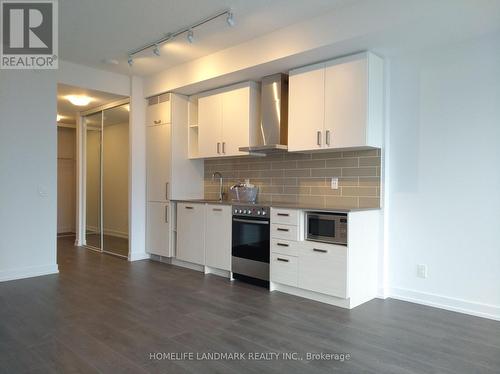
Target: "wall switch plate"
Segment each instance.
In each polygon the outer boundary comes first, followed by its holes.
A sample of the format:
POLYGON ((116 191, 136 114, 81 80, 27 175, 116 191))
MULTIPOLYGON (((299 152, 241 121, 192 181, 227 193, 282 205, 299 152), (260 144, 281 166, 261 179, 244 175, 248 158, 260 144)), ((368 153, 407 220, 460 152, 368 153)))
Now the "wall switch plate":
POLYGON ((332 177, 331 180, 331 189, 333 190, 337 190, 339 188, 338 181, 338 177, 332 177))
POLYGON ((418 264, 417 267, 417 277, 425 279, 426 277, 427 279, 427 265, 422 264, 418 264))
POLYGON ((42 185, 38 185, 38 186, 37 190, 40 197, 42 198, 46 198, 48 195, 48 193, 46 187, 42 185))

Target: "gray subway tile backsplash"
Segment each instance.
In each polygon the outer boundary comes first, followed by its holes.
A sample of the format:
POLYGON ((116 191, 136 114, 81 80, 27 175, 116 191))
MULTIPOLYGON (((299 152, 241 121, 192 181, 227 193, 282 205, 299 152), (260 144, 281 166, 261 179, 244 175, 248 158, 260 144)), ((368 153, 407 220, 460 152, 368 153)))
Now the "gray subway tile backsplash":
POLYGON ((360 151, 344 151, 313 153, 278 153, 263 157, 247 157, 216 159, 205 160, 205 198, 210 199, 218 197, 217 181, 212 181, 211 176, 214 171, 222 172, 225 192, 235 183, 249 179, 254 184, 259 186, 259 200, 263 202, 272 202, 310 204, 325 207, 344 207, 348 208, 367 207, 380 207, 380 200, 381 180, 380 176, 381 164, 381 153, 379 149, 372 149, 360 151), (330 189, 331 177, 339 177, 339 188, 335 190, 330 189))

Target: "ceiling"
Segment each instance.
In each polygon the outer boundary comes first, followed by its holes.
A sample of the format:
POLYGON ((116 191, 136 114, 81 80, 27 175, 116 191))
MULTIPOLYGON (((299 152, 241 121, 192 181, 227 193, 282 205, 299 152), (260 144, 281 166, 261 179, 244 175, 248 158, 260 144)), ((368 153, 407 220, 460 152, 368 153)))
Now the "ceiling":
MULTIPOLYGON (((76 117, 78 112, 87 110, 115 101, 126 98, 125 96, 122 96, 99 91, 80 88, 62 84, 58 84, 57 95, 57 113, 63 117, 59 122, 60 123, 72 125, 76 123, 76 117), (66 97, 69 95, 83 95, 91 97, 92 101, 86 106, 76 106, 70 103, 66 97)), ((128 111, 127 113, 127 119, 128 117, 128 111)))
POLYGON ((64 0, 59 3, 60 21, 59 25, 60 51, 60 59, 102 69, 128 74, 149 75, 187 61, 192 60, 257 37, 307 18, 316 16, 356 1, 352 0, 232 0, 143 0, 139 1, 135 0, 64 0), (132 69, 127 65, 127 56, 129 51, 159 39, 168 33, 178 30, 220 11, 229 8, 233 10, 237 26, 230 28, 223 17, 194 30, 195 43, 189 44, 183 35, 162 48, 161 57, 150 58, 152 51, 145 52, 142 58, 138 56, 132 69), (119 64, 105 63, 115 59, 119 64))

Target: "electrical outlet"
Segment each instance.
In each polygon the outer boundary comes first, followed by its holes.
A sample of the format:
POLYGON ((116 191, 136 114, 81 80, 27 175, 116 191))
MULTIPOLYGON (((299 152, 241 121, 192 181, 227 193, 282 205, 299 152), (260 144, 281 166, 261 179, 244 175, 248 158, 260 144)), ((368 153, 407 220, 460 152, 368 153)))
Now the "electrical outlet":
POLYGON ((425 279, 426 277, 427 279, 427 265, 422 264, 418 264, 417 267, 417 277, 425 279))
POLYGON ((332 177, 331 180, 331 189, 333 190, 337 190, 339 188, 338 181, 338 177, 332 177))

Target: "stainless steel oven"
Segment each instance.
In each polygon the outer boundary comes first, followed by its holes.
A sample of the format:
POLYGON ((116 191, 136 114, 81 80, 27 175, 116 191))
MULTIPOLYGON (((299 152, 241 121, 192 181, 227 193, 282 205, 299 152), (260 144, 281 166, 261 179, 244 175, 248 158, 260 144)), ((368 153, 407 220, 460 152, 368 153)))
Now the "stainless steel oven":
POLYGON ((343 213, 313 212, 306 212, 305 216, 306 220, 305 225, 305 236, 307 240, 329 243, 347 245, 347 229, 348 227, 347 214, 343 213))
POLYGON ((269 286, 270 239, 270 226, 269 207, 265 207, 253 205, 233 206, 232 231, 232 266, 233 278, 267 287, 269 286))

